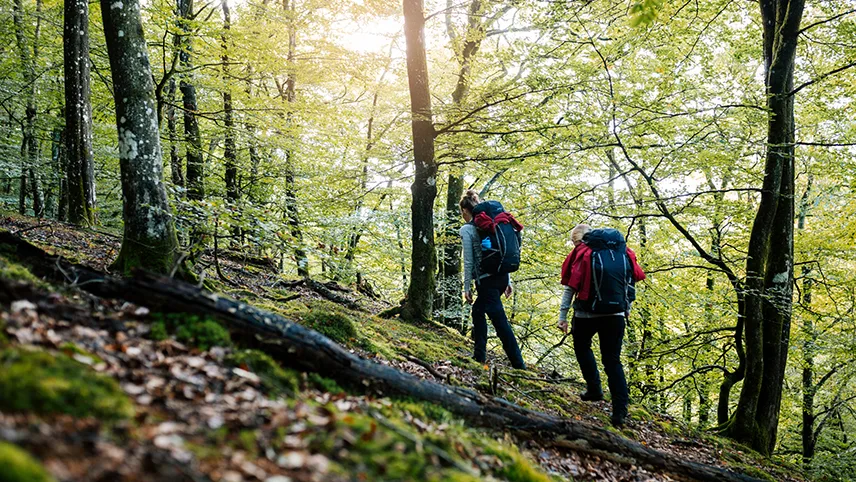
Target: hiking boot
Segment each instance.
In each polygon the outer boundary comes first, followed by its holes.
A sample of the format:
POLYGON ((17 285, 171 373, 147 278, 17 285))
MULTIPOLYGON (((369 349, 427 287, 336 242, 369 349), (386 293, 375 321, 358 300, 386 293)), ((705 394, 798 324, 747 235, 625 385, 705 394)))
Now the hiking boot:
POLYGON ((614 427, 618 428, 622 428, 625 424, 626 419, 627 415, 627 408, 618 408, 620 409, 613 408, 613 412, 611 416, 611 422, 614 427))
POLYGON ((580 398, 584 401, 599 401, 603 400, 603 393, 601 392, 586 391, 585 393, 580 393, 580 398))

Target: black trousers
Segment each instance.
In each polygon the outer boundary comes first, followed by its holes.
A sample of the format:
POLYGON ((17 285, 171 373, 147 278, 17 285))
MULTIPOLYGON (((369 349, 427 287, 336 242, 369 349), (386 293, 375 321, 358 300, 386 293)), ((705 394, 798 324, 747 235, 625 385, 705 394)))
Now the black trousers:
POLYGON ((509 284, 508 274, 490 276, 481 280, 476 285, 477 295, 472 307, 473 330, 472 335, 475 343, 474 356, 475 360, 481 363, 485 362, 486 358, 487 331, 486 316, 489 317, 502 344, 505 352, 514 368, 525 368, 520 349, 503 307, 501 296, 509 284))
POLYGON ((589 393, 602 393, 601 382, 594 355, 591 348, 593 336, 597 334, 599 339, 601 358, 608 381, 608 385, 612 400, 613 410, 626 413, 628 401, 628 388, 621 360, 621 352, 625 327, 625 319, 623 315, 595 318, 585 318, 573 317, 573 337, 574 351, 589 393))

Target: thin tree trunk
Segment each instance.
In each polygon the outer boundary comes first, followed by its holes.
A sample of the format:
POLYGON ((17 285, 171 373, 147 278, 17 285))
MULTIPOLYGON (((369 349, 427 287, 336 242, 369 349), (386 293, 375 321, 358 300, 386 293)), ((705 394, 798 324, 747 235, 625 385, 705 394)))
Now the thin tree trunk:
MULTIPOLYGON (((443 245, 440 252, 442 257, 439 267, 438 294, 440 298, 439 322, 465 333, 464 313, 461 295, 462 291, 461 270, 461 251, 458 232, 461 222, 459 203, 464 188, 463 173, 452 170, 448 175, 443 240, 443 245)), ((446 31, 459 63, 458 77, 452 96, 452 102, 455 110, 461 111, 470 89, 470 77, 473 59, 479 50, 485 32, 486 22, 483 18, 483 6, 481 0, 472 0, 469 6, 467 27, 463 39, 462 45, 452 23, 451 12, 453 7, 452 0, 447 0, 446 17, 446 31)))
POLYGON ((95 208, 96 204, 93 154, 92 149, 92 125, 88 28, 89 20, 88 0, 65 0, 63 41, 64 53, 65 98, 66 146, 66 168, 68 211, 68 221, 78 225, 90 226, 95 224, 95 208))
MULTIPOLYGON (((289 132, 292 143, 286 150, 285 181, 285 208, 284 213, 291 232, 292 239, 295 244, 294 253, 298 274, 302 277, 309 277, 309 261, 303 243, 303 231, 300 223, 295 182, 296 146, 296 136, 289 132)), ((296 0, 283 0, 283 7, 288 17, 288 36, 289 40, 287 58, 287 64, 289 68, 284 94, 288 106, 287 123, 290 132, 294 127, 294 110, 296 98, 296 74, 295 70, 296 52, 296 0)))
POLYGON ((176 83, 174 78, 170 78, 167 91, 167 104, 166 109, 167 123, 170 151, 170 162, 171 178, 173 183, 179 190, 179 197, 184 193, 185 185, 182 165, 178 150, 178 140, 176 128, 175 104, 176 83))
POLYGON ((34 215, 40 217, 43 213, 43 203, 41 189, 37 171, 38 157, 38 143, 35 130, 37 113, 36 100, 36 63, 38 59, 42 0, 36 0, 36 27, 34 32, 32 50, 30 47, 25 24, 25 13, 23 7, 22 0, 15 0, 13 6, 13 21, 17 47, 25 85, 25 119, 22 125, 22 162, 19 201, 19 212, 23 215, 26 211, 26 197, 28 192, 32 193, 34 215))
POLYGON ((425 321, 430 319, 435 285, 436 254, 434 243, 434 223, 433 206, 436 195, 436 183, 437 167, 434 157, 434 143, 435 131, 433 125, 425 46, 423 0, 403 0, 406 46, 406 58, 411 104, 413 145, 415 176, 411 189, 412 197, 411 211, 412 233, 411 272, 406 302, 402 309, 401 318, 411 321, 425 321))
MULTIPOLYGON (((223 26, 224 32, 221 38, 222 42, 223 54, 221 58, 223 66, 223 79, 225 87, 223 94, 224 124, 224 158, 225 170, 224 177, 227 201, 233 206, 237 206, 240 198, 240 194, 237 176, 238 171, 232 99, 230 84, 231 80, 229 72, 229 57, 228 53, 229 43, 229 34, 231 27, 231 17, 227 0, 222 0, 221 5, 223 16, 223 26)), ((241 230, 237 225, 233 225, 231 231, 234 243, 239 239, 241 230)))
MULTIPOLYGON (((58 176, 57 188, 56 217, 58 221, 65 221, 67 218, 67 192, 65 135, 65 128, 56 127, 52 135, 52 157, 54 166, 54 170, 58 176)), ((64 112, 59 115, 64 118, 64 112)))
POLYGON ((123 199, 124 236, 119 255, 111 268, 122 273, 129 273, 132 269, 140 268, 159 273, 169 273, 173 271, 179 258, 176 234, 163 183, 163 164, 154 96, 154 86, 144 37, 138 0, 125 0, 121 2, 101 0, 103 23, 114 88, 123 199))
MULTIPOLYGON (((817 338, 818 338, 814 325, 811 311, 813 282, 811 278, 812 271, 811 265, 806 264, 802 269, 802 305, 806 312, 802 326, 802 333, 803 337, 802 350, 803 361, 802 366, 802 388, 803 392, 802 407, 802 424, 801 431, 803 464, 806 469, 810 468, 815 453, 816 443, 816 437, 814 428, 815 418, 815 399, 817 387, 814 382, 814 370, 817 338)), ((812 183, 812 175, 808 176, 808 184, 801 200, 798 222, 798 228, 800 232, 804 232, 812 183)))
POLYGON ((189 24, 193 15, 193 0, 178 0, 177 5, 180 25, 183 35, 176 38, 180 46, 179 57, 182 70, 179 87, 182 94, 183 110, 183 116, 186 156, 186 175, 187 199, 196 201, 203 200, 205 196, 204 181, 204 163, 201 138, 196 113, 198 109, 196 91, 191 73, 192 65, 192 53, 191 30, 189 24))

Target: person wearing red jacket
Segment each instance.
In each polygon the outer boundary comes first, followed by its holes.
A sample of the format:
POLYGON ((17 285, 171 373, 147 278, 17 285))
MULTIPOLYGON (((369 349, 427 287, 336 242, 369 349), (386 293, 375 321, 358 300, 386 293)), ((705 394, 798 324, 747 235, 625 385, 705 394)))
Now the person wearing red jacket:
MULTIPOLYGON (((563 263, 561 274, 561 282, 564 287, 560 310, 558 327, 566 334, 568 330, 567 314, 573 303, 574 315, 571 321, 571 331, 576 357, 587 386, 586 392, 581 394, 582 401, 597 401, 603 399, 600 377, 591 347, 593 337, 596 333, 599 337, 602 360, 607 377, 613 408, 611 420, 615 426, 623 426, 627 414, 628 392, 626 380, 620 357, 626 320, 629 316, 630 304, 635 297, 635 290, 631 289, 626 311, 614 313, 596 313, 588 310, 592 294, 592 250, 585 242, 585 237, 592 229, 589 225, 581 224, 572 229, 571 237, 574 247, 563 263)), ((645 279, 646 275, 638 263, 635 253, 627 247, 626 252, 632 266, 632 281, 636 282, 645 279)))

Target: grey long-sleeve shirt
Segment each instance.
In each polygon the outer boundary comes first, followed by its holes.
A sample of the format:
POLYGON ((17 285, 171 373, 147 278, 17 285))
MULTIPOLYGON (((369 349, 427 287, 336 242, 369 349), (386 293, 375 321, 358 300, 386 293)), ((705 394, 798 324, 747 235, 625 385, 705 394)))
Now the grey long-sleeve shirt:
POLYGON ((467 223, 462 226, 459 231, 462 239, 463 255, 463 270, 464 272, 463 285, 465 293, 472 293, 472 281, 480 279, 480 274, 478 268, 480 260, 481 251, 480 240, 477 229, 473 224, 467 223))

